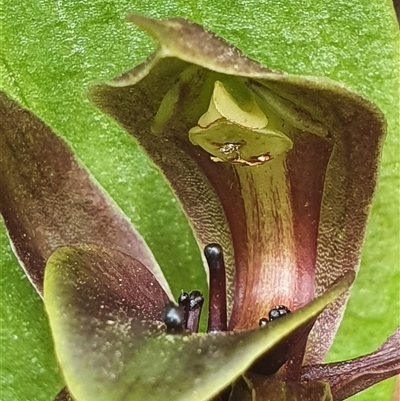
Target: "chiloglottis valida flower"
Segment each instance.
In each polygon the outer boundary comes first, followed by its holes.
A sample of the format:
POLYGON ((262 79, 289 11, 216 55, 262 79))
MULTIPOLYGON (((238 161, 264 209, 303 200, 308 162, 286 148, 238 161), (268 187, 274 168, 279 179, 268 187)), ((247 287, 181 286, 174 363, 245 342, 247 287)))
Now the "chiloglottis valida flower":
POLYGON ((159 41, 158 49, 142 64, 106 84, 92 86, 88 94, 92 102, 131 133, 168 180, 187 215, 203 255, 209 278, 209 314, 207 334, 196 332, 203 298, 199 291, 182 292, 176 305, 164 276, 146 244, 115 203, 109 198, 75 157, 67 144, 39 119, 6 96, 1 96, 1 211, 14 250, 35 288, 43 297, 53 335, 56 353, 68 390, 62 390, 56 399, 81 401, 180 400, 342 400, 363 389, 400 372, 399 329, 374 353, 346 362, 322 364, 337 330, 357 268, 369 209, 376 182, 377 166, 385 129, 384 118, 376 107, 340 84, 324 78, 289 75, 266 68, 200 26, 179 18, 158 21, 134 14, 128 18, 159 41))

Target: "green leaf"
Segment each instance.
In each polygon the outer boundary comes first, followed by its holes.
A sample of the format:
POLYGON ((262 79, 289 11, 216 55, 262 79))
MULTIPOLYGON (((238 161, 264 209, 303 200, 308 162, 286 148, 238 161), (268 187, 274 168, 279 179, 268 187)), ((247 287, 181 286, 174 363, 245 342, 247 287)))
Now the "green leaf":
MULTIPOLYGON (((153 47, 148 37, 123 20, 126 13, 136 12, 155 17, 181 16, 201 23, 233 43, 250 56, 267 65, 293 73, 326 76, 346 83, 378 104, 385 114, 389 124, 378 190, 372 213, 360 271, 339 336, 330 357, 333 361, 367 353, 392 333, 398 322, 399 307, 398 284, 400 278, 398 261, 399 245, 398 238, 399 226, 398 203, 399 195, 398 148, 399 144, 398 87, 398 27, 390 1, 374 0, 363 2, 356 0, 315 1, 311 2, 278 0, 221 3, 209 0, 192 2, 155 0, 135 2, 123 0, 118 2, 96 1, 77 2, 45 0, 37 3, 16 0, 3 3, 1 38, 1 64, 0 85, 67 138, 80 158, 131 219, 149 244, 168 279, 176 296, 182 288, 205 290, 206 283, 197 249, 184 216, 177 206, 167 186, 126 134, 108 119, 93 109, 85 99, 83 87, 92 82, 107 80, 144 59, 153 47), (170 249, 176 246, 179 250, 171 256, 170 249), (193 267, 187 275, 181 271, 193 267)), ((22 274, 17 260, 13 258, 4 229, 1 233, 1 336, 0 392, 5 401, 30 399, 34 396, 37 401, 50 401, 62 386, 51 350, 50 336, 40 299, 22 274)), ((360 401, 390 400, 393 383, 383 383, 354 398, 360 401)))
POLYGON ((165 395, 174 400, 206 401, 222 390, 237 377, 244 373, 256 359, 287 339, 292 332, 315 319, 327 305, 351 287, 355 274, 349 271, 326 293, 303 308, 271 323, 262 328, 248 331, 222 332, 211 334, 168 334, 161 320, 162 308, 167 299, 149 271, 128 256, 118 252, 94 246, 61 247, 49 258, 46 268, 44 287, 44 299, 54 339, 56 351, 69 390, 77 401, 130 401, 146 399, 152 401, 165 400, 165 395))

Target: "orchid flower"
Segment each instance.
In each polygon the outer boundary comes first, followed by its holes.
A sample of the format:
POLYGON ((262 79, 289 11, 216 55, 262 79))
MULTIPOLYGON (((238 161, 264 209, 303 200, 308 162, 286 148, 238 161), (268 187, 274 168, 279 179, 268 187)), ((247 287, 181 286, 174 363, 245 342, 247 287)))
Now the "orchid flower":
POLYGON ((34 115, 3 94, 1 98, 1 185, 0 208, 15 253, 36 290, 43 296, 52 332, 56 353, 67 386, 55 400, 97 401, 162 400, 342 400, 400 372, 400 328, 372 354, 340 363, 322 364, 334 338, 357 270, 370 205, 374 193, 380 151, 385 131, 385 119, 375 106, 343 86, 325 78, 290 75, 268 69, 197 24, 176 18, 160 21, 133 14, 128 18, 155 38, 160 46, 145 62, 108 83, 92 86, 88 98, 133 135, 169 182, 186 213, 203 255, 209 279, 208 333, 197 332, 203 296, 195 289, 185 289, 176 303, 159 266, 142 238, 118 207, 74 155, 68 145, 34 115))

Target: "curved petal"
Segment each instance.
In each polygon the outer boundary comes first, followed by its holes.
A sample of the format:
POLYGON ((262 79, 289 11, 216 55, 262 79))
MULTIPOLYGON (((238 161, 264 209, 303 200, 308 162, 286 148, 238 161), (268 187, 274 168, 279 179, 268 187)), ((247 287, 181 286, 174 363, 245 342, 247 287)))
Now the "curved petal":
MULTIPOLYGON (((230 329, 255 327, 259 318, 275 305, 282 304, 295 309, 307 303, 317 294, 321 294, 341 272, 348 269, 357 270, 369 208, 375 188, 378 158, 385 130, 384 117, 374 105, 339 84, 324 78, 288 75, 273 71, 244 56, 240 51, 198 25, 178 18, 160 21, 134 15, 129 19, 158 40, 159 48, 147 61, 105 85, 92 87, 89 96, 98 107, 113 117, 134 136, 165 175, 186 210, 201 247, 210 242, 220 242, 228 256, 228 295, 230 302, 230 329), (271 159, 276 152, 264 137, 258 142, 259 127, 236 132, 237 137, 243 139, 234 143, 224 140, 230 133, 208 124, 211 116, 218 116, 229 125, 233 116, 217 106, 214 88, 216 81, 229 85, 236 79, 237 87, 248 87, 259 108, 265 113, 272 131, 288 136, 293 143, 293 148, 271 159), (255 150, 258 143, 266 147, 264 153, 247 158, 241 157, 241 146, 255 150), (216 141, 206 139, 206 147, 197 137, 201 129, 193 130, 198 124, 207 136, 215 128, 216 141), (221 152, 220 158, 209 150, 221 152)), ((329 348, 341 318, 348 293, 318 319, 308 344, 307 361, 321 361, 329 348)))
POLYGON ((11 244, 29 278, 38 291, 42 292, 45 262, 52 252, 60 246, 82 243, 94 243, 122 251, 129 254, 140 261, 155 274, 165 290, 170 294, 168 285, 150 250, 124 214, 75 157, 68 145, 37 117, 20 106, 4 94, 0 92, 0 188, 0 210, 9 234, 11 244))
POLYGON ((119 252, 93 246, 59 248, 48 260, 44 288, 44 298, 54 339, 57 356, 61 365, 69 391, 77 401, 99 401, 162 400, 167 393, 170 399, 195 401, 208 400, 219 392, 250 367, 253 361, 281 342, 293 331, 314 319, 331 302, 350 286, 355 276, 350 271, 326 293, 301 310, 275 321, 260 329, 237 332, 222 332, 215 334, 168 334, 161 320, 163 305, 168 299, 151 273, 138 262, 119 252))
POLYGON ((303 366, 301 376, 303 380, 324 380, 330 383, 334 401, 342 401, 359 392, 373 385, 400 373, 400 325, 395 332, 385 341, 386 342, 373 353, 352 360, 336 363, 332 363, 324 365, 303 366))

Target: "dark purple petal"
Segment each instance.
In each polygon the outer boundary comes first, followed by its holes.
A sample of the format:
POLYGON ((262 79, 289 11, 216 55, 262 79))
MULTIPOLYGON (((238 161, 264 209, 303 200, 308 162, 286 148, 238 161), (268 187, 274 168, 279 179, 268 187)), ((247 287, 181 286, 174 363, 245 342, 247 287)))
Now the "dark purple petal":
POLYGON ((63 140, 54 134, 52 130, 34 115, 3 94, 0 94, 0 119, 1 123, 0 142, 0 209, 14 250, 32 283, 41 294, 42 290, 45 262, 53 251, 61 246, 83 243, 91 243, 122 251, 137 259, 153 272, 166 290, 169 291, 166 281, 153 256, 142 238, 130 223, 125 215, 78 161, 71 150, 63 140))
POLYGON ((301 378, 304 380, 323 380, 330 383, 334 401, 341 401, 381 381, 394 376, 400 373, 400 325, 390 338, 388 338, 384 344, 374 352, 368 355, 351 360, 337 363, 332 363, 324 365, 319 365, 303 366, 301 378))

